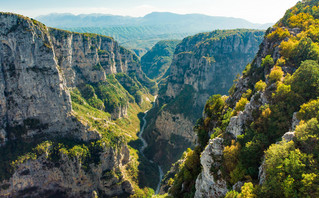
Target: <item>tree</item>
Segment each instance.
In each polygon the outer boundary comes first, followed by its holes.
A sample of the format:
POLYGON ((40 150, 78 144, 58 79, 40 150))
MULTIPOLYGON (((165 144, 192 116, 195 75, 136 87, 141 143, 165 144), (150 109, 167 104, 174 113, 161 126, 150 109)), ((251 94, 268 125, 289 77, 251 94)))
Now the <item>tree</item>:
POLYGON ((240 148, 240 144, 237 142, 236 144, 234 140, 232 141, 232 145, 228 146, 225 147, 223 153, 224 163, 225 167, 228 172, 229 173, 234 170, 238 162, 239 158, 240 148))
POLYGON ((243 111, 245 109, 245 105, 250 102, 248 100, 248 99, 244 97, 242 97, 236 104, 234 111, 232 112, 232 116, 238 115, 236 114, 240 111, 243 111))
POLYGON ((314 118, 318 117, 319 113, 319 99, 315 100, 313 100, 309 102, 302 105, 300 110, 297 115, 297 118, 300 120, 304 120, 306 121, 312 119, 310 118, 314 118))
POLYGON ((259 81, 255 84, 255 90, 258 91, 264 91, 267 85, 266 83, 261 80, 259 81))
POLYGON ((292 76, 291 89, 296 93, 303 97, 306 101, 313 98, 317 98, 319 94, 319 66, 317 62, 312 60, 309 60, 302 62, 300 66, 292 76))
POLYGON ((275 82, 281 80, 282 76, 283 78, 284 73, 281 68, 282 67, 276 66, 274 67, 273 67, 269 75, 269 77, 268 77, 270 82, 275 82))
POLYGON ((270 56, 272 55, 267 55, 266 57, 262 59, 262 63, 261 66, 265 68, 266 72, 267 71, 274 66, 274 61, 272 57, 270 56))

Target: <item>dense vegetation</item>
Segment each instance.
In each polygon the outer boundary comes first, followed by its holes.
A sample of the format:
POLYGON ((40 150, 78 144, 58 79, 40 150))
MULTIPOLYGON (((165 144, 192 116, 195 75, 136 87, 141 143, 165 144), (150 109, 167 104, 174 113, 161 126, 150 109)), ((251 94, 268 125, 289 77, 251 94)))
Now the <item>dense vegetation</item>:
MULTIPOLYGON (((199 121, 195 131, 197 132, 199 147, 204 148, 210 138, 220 137, 224 138, 223 158, 218 160, 222 163, 222 167, 215 167, 211 170, 214 176, 218 170, 222 170, 222 177, 227 183, 230 191, 226 194, 226 198, 247 197, 319 197, 319 168, 318 164, 319 156, 318 144, 319 132, 318 120, 319 116, 318 88, 319 72, 319 41, 318 37, 319 27, 319 2, 315 0, 304 0, 286 12, 285 16, 272 28, 268 30, 265 37, 268 46, 260 45, 267 49, 267 54, 263 56, 260 65, 257 60, 261 55, 261 51, 252 63, 247 66, 240 80, 249 79, 249 86, 239 99, 234 102, 235 95, 243 91, 235 86, 230 90, 230 97, 212 96, 207 102, 205 109, 205 117, 199 121), (235 138, 230 134, 225 132, 231 116, 236 116, 239 112, 244 110, 247 103, 262 97, 268 100, 261 106, 252 112, 253 120, 244 124, 244 133, 235 138), (297 112, 297 118, 301 120, 295 131, 293 141, 281 140, 283 135, 291 129, 293 113, 297 112), (231 188, 238 181, 246 182, 239 193, 231 188), (264 181, 260 183, 259 167, 263 164, 265 175, 264 181), (279 50, 280 57, 276 56, 275 47, 279 50)), ((174 195, 180 197, 187 197, 182 189, 181 185, 192 183, 194 178, 188 177, 181 180, 179 176, 187 173, 182 168, 172 181, 170 192, 174 195)), ((199 166, 198 160, 192 160, 196 162, 192 168, 199 166)))
POLYGON ((178 40, 164 40, 166 41, 161 41, 155 44, 156 45, 141 58, 141 64, 143 72, 150 78, 152 79, 156 79, 158 80, 162 78, 169 68, 169 67, 172 62, 173 56, 176 46, 180 41, 178 40))

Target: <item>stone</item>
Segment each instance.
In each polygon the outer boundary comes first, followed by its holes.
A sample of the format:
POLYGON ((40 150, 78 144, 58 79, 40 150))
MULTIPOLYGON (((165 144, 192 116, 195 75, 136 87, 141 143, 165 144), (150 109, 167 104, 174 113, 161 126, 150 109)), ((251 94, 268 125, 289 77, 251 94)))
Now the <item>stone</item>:
POLYGON ((259 92, 252 96, 252 97, 249 103, 246 104, 244 110, 239 112, 237 116, 235 116, 231 117, 229 125, 227 126, 226 131, 227 133, 231 133, 236 139, 238 137, 236 136, 243 134, 245 124, 249 122, 247 121, 252 121, 253 119, 252 112, 253 114, 254 109, 258 109, 261 105, 264 105, 267 100, 265 97, 266 96, 262 93, 259 92))
POLYGON ((223 145, 223 139, 221 138, 214 138, 216 139, 211 139, 205 149, 201 155, 201 164, 203 168, 201 173, 199 175, 196 180, 196 186, 195 198, 210 197, 224 197, 227 192, 227 185, 225 180, 221 178, 221 173, 220 169, 217 173, 217 177, 220 179, 215 180, 213 173, 211 171, 211 167, 213 166, 217 167, 221 166, 221 162, 223 153, 224 146, 223 145))
POLYGON ((291 131, 295 131, 297 125, 299 125, 300 121, 299 119, 298 121, 297 114, 299 112, 295 112, 294 114, 293 112, 292 124, 290 130, 291 131))
POLYGON ((292 142, 295 136, 295 132, 289 132, 285 133, 282 137, 282 140, 285 141, 290 142, 291 140, 292 142))
POLYGON ((238 192, 241 192, 241 187, 244 186, 244 182, 240 181, 237 182, 237 183, 233 185, 232 189, 238 192))

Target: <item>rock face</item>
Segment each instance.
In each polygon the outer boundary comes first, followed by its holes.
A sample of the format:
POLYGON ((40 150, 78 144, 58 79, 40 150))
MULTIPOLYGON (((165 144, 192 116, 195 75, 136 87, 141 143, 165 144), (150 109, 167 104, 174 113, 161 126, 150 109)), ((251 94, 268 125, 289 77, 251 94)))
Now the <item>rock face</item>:
POLYGON ((133 189, 130 183, 124 179, 121 174, 121 170, 129 160, 129 152, 127 147, 124 144, 119 153, 111 148, 100 154, 101 162, 98 166, 91 166, 91 170, 86 171, 81 168, 81 162, 79 158, 71 158, 66 155, 62 155, 61 163, 58 164, 48 161, 48 156, 46 152, 36 160, 31 160, 19 165, 11 179, 6 183, 5 181, 2 186, 6 185, 10 188, 1 191, 0 196, 9 195, 13 197, 48 197, 52 196, 61 197, 91 197, 92 192, 94 192, 98 189, 102 191, 105 196, 113 196, 133 193, 133 189))
MULTIPOLYGON (((106 80, 106 76, 111 74, 122 73, 133 78, 146 86, 153 85, 142 71, 137 56, 121 47, 112 38, 91 34, 82 34, 49 28, 34 20, 18 15, 7 13, 0 13, 0 147, 9 146, 18 142, 30 143, 59 138, 84 143, 98 140, 103 137, 98 131, 83 125, 74 114, 69 91, 75 87, 80 87, 84 84, 95 84, 106 80)), ((91 170, 87 172, 82 169, 83 164, 78 156, 74 157, 63 155, 59 164, 53 163, 46 153, 34 159, 29 159, 19 165, 9 180, 0 181, 1 191, 0 196, 13 197, 48 197, 52 196, 65 197, 90 197, 93 193, 109 197, 132 194, 133 190, 132 186, 125 176, 121 175, 121 170, 129 161, 129 151, 125 143, 118 146, 105 146, 101 151, 93 154, 99 155, 100 164, 96 165, 89 164, 91 170)), ((112 117, 116 119, 127 115, 128 105, 123 105, 113 111, 112 117)))
MULTIPOLYGON (((138 58, 127 50, 121 47, 112 39, 108 37, 91 34, 80 34, 49 28, 38 22, 16 15, 2 13, 0 16, 0 38, 1 42, 0 49, 0 60, 1 64, 0 77, 0 123, 1 139, 15 139, 17 135, 14 131, 22 129, 25 136, 29 136, 43 132, 48 133, 53 135, 57 133, 70 135, 74 131, 80 130, 79 123, 73 121, 71 113, 72 109, 69 91, 68 88, 79 86, 86 83, 96 83, 105 80, 107 74, 112 74, 121 72, 129 74, 134 73, 141 82, 149 82, 143 73, 138 62, 138 58)), ((114 111, 114 119, 127 115, 127 106, 124 106, 114 111)), ((87 141, 89 137, 80 137, 87 141)), ((86 129, 81 129, 82 133, 86 129)))
POLYGON ((141 60, 142 69, 148 77, 153 79, 157 79, 161 77, 167 72, 172 61, 175 49, 178 43, 180 43, 180 40, 169 40, 167 41, 161 41, 155 44, 155 46, 142 57, 141 60))
POLYGON ((67 89, 66 82, 59 68, 54 52, 50 43, 50 36, 43 26, 37 26, 30 20, 26 20, 19 16, 6 14, 0 14, 0 38, 1 42, 0 47, 0 62, 1 66, 0 75, 0 96, 1 100, 0 107, 0 128, 4 133, 7 139, 15 139, 19 132, 25 133, 22 135, 31 136, 39 132, 54 133, 65 133, 74 130, 75 125, 71 118, 71 104, 70 95, 67 89))
POLYGON ((151 111, 147 119, 149 123, 145 135, 149 143, 149 156, 164 166, 164 171, 168 170, 169 165, 177 161, 185 149, 194 145, 195 136, 193 133, 193 127, 197 119, 200 118, 207 99, 213 94, 226 94, 237 74, 242 72, 244 68, 253 58, 263 37, 264 32, 259 31, 235 30, 233 31, 217 31, 209 33, 205 33, 186 38, 177 46, 166 83, 160 90, 156 108, 151 111), (174 139, 179 139, 178 144, 174 139))
POLYGON ((237 136, 243 134, 245 126, 245 125, 253 120, 253 111, 257 109, 263 105, 267 103, 267 99, 264 93, 257 92, 255 95, 253 95, 249 103, 245 105, 245 109, 244 110, 239 112, 237 116, 235 116, 231 117, 230 122, 226 129, 226 132, 231 134, 235 137, 237 138, 237 136))
POLYGON ((142 82, 147 82, 148 80, 143 73, 139 64, 138 57, 129 51, 119 45, 112 38, 93 34, 80 34, 56 29, 48 28, 56 59, 59 66, 65 76, 67 86, 74 87, 80 84, 89 82, 96 83, 105 80, 107 74, 124 73, 135 73, 138 79, 142 82))
POLYGON ((221 178, 221 173, 220 169, 214 177, 212 171, 212 167, 220 167, 223 154, 223 148, 224 150, 223 142, 223 138, 214 138, 216 139, 211 139, 209 143, 203 152, 201 156, 201 164, 203 168, 202 172, 201 172, 196 181, 196 187, 195 198, 209 197, 213 198, 216 197, 220 197, 224 196, 227 192, 227 188, 226 181, 221 178))

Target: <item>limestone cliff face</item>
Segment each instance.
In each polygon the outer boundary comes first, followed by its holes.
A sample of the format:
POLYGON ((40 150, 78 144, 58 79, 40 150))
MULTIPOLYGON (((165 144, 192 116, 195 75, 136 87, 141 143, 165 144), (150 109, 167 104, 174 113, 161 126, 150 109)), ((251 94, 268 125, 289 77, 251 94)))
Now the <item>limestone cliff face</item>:
POLYGON ((76 124, 72 121, 71 110, 72 110, 70 97, 63 74, 59 69, 52 46, 50 42, 50 36, 44 27, 33 24, 31 20, 26 20, 19 16, 7 14, 0 14, 0 38, 1 42, 0 49, 0 62, 1 66, 0 75, 0 96, 1 100, 0 105, 0 131, 4 131, 5 139, 14 139, 22 133, 23 136, 31 136, 42 132, 51 133, 63 133, 74 130, 76 124))
MULTIPOLYGON (((125 73, 148 87, 151 83, 142 71, 136 55, 121 47, 112 38, 90 34, 81 34, 48 28, 44 25, 34 20, 18 15, 7 13, 0 13, 0 146, 4 147, 12 145, 16 141, 30 143, 53 138, 65 138, 85 143, 97 140, 102 138, 102 134, 84 125, 74 116, 70 94, 70 90, 83 84, 92 84, 105 81, 108 74, 125 73)), ((52 195, 60 195, 66 197, 90 197, 95 191, 105 196, 113 196, 133 193, 132 185, 124 175, 120 175, 123 168, 129 161, 129 150, 124 142, 119 146, 113 147, 109 145, 104 147, 99 154, 100 164, 89 164, 91 170, 87 173, 80 167, 84 165, 77 156, 73 157, 61 154, 61 159, 58 164, 52 162, 45 153, 35 159, 28 159, 19 165, 10 179, 1 181, 1 191, 0 196, 13 197, 34 196, 48 197, 52 195)), ((114 111, 113 119, 127 115, 128 106, 124 104, 114 111)))
POLYGON ((49 28, 48 29, 57 62, 65 76, 67 86, 72 87, 76 86, 80 84, 89 82, 94 83, 106 80, 106 74, 125 73, 129 73, 127 74, 135 73, 138 79, 142 82, 146 82, 147 80, 144 73, 142 73, 139 63, 138 57, 124 48, 118 45, 118 43, 109 37, 92 34, 82 34, 69 32, 67 31, 49 28))
POLYGON ((101 163, 97 166, 91 165, 90 170, 86 171, 82 168, 82 162, 78 156, 72 157, 65 154, 61 154, 59 163, 48 159, 49 158, 48 153, 44 153, 37 160, 29 160, 17 167, 15 172, 9 181, 5 181, 1 183, 1 186, 8 186, 0 191, 0 196, 19 197, 48 197, 52 196, 59 197, 92 197, 98 190, 102 192, 104 196, 113 196, 133 193, 133 189, 130 183, 124 177, 121 172, 129 160, 129 151, 125 144, 121 146, 123 147, 118 150, 110 149, 106 149, 100 156, 101 163))
POLYGON ((164 165, 173 163, 178 159, 186 148, 194 145, 195 136, 193 133, 193 127, 197 119, 201 117, 202 111, 207 99, 213 94, 226 94, 231 86, 236 75, 241 72, 244 68, 253 58, 263 37, 264 32, 260 31, 237 30, 233 31, 217 31, 209 33, 205 33, 186 38, 177 46, 171 66, 169 75, 165 85, 160 90, 157 102, 158 108, 153 111, 148 118, 150 123, 146 129, 147 141, 151 143, 149 149, 150 155, 154 156, 154 160, 164 165), (178 144, 174 139, 179 139, 178 144), (172 150, 173 148, 174 152, 166 152, 172 150))
POLYGON ((222 138, 216 138, 210 140, 207 146, 203 152, 201 156, 201 164, 203 168, 201 172, 196 181, 196 189, 195 198, 208 197, 220 197, 224 196, 227 192, 227 186, 226 181, 221 178, 222 173, 219 169, 216 176, 211 172, 212 166, 216 168, 221 166, 222 159, 224 147, 222 138))
MULTIPOLYGON (((107 74, 112 74, 122 72, 129 74, 134 73, 141 82, 149 82, 145 75, 141 70, 137 57, 132 53, 121 47, 112 38, 90 34, 80 34, 49 28, 35 21, 17 15, 1 13, 0 18, 0 38, 1 42, 0 51, 0 60, 1 64, 0 77, 0 128, 2 141, 9 138, 14 139, 18 135, 11 131, 24 130, 24 136, 34 135, 40 132, 57 133, 66 133, 71 134, 72 131, 79 130, 79 123, 73 121, 71 113, 72 109, 69 91, 68 88, 76 87, 86 83, 94 83, 105 81, 107 74)), ((125 116, 127 113, 127 106, 123 105, 121 108, 114 111, 114 118, 125 116)), ((97 134, 90 137, 80 137, 86 140, 98 137, 97 134)))

